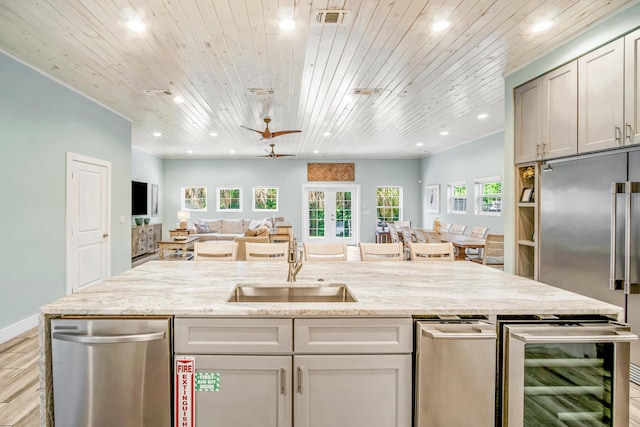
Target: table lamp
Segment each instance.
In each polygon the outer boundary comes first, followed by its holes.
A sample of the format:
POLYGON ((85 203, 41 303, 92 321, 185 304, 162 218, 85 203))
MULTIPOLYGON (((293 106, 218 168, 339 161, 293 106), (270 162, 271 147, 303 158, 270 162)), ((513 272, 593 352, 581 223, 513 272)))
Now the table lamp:
POLYGON ((186 230, 188 227, 187 221, 190 217, 190 211, 186 211, 180 210, 181 211, 177 211, 177 218, 179 221, 179 229, 184 230, 186 230))

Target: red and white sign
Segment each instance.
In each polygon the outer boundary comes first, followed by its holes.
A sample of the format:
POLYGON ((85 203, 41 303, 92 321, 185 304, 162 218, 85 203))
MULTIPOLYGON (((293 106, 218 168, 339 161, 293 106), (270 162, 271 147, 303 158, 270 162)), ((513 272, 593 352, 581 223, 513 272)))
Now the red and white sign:
POLYGON ((175 427, 195 427, 195 361, 193 357, 175 357, 175 364, 175 427))

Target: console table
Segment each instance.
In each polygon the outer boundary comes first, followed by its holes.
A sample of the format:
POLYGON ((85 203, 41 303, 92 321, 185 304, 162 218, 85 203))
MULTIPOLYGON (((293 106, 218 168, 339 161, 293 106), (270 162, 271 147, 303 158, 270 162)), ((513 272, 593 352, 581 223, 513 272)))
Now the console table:
POLYGON ((162 238, 162 224, 147 224, 149 225, 133 226, 132 228, 131 243, 131 257, 135 258, 155 251, 159 248, 158 243, 162 238))

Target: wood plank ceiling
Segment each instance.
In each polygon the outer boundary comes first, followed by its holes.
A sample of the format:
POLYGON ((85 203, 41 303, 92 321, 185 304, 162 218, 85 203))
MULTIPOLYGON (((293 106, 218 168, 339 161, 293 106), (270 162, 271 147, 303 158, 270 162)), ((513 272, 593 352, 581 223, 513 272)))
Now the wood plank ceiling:
POLYGON ((0 5, 0 49, 94 99, 133 121, 132 147, 165 158, 213 157, 218 158, 253 157, 264 154, 269 142, 276 143, 275 152, 322 158, 420 158, 504 129, 504 75, 519 68, 586 29, 590 25, 637 1, 631 0, 163 0, 1 0, 0 5), (303 132, 266 140, 241 126, 264 130, 263 117, 271 117, 270 130, 299 129, 303 132), (342 24, 316 23, 316 16, 321 10, 348 11, 342 24), (127 29, 127 20, 138 15, 147 28, 138 34, 127 29), (544 19, 553 21, 551 29, 534 35, 530 28, 544 19), (295 30, 280 30, 278 22, 286 17, 295 20, 295 30), (431 26, 443 18, 452 24, 448 29, 436 33, 431 26), (373 94, 355 94, 356 89, 373 89, 373 94), (266 89, 269 94, 252 93, 250 89, 266 89), (186 100, 181 105, 172 100, 176 95, 186 100), (483 120, 476 118, 482 112, 489 116, 483 120))

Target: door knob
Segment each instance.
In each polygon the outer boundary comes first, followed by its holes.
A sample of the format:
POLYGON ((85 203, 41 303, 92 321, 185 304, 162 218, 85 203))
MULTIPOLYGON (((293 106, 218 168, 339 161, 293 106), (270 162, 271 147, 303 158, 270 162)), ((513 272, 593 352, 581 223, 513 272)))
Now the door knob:
POLYGON ((104 235, 103 233, 103 238, 105 238, 109 237, 109 236, 106 232, 104 235))

